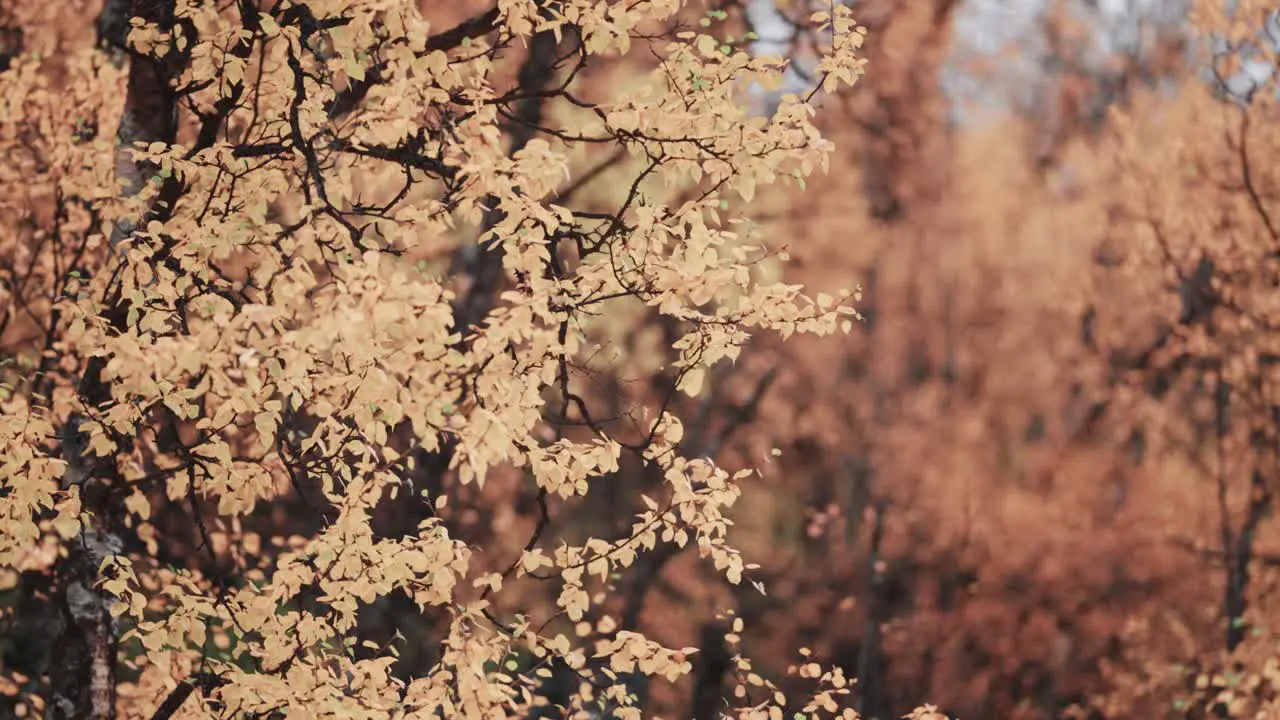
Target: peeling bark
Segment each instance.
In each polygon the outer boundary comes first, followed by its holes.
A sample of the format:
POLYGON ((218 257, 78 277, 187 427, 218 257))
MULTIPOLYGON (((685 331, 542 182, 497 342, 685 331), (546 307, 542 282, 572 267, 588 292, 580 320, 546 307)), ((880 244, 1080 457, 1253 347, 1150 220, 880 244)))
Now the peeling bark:
POLYGON ((122 544, 116 536, 97 525, 95 521, 86 526, 80 535, 70 543, 68 556, 59 566, 58 579, 61 590, 59 608, 63 621, 63 630, 56 645, 51 671, 50 720, 109 720, 115 717, 115 688, 116 630, 109 610, 114 599, 96 586, 98 570, 104 560, 122 551, 122 544))
MULTIPOLYGON (((91 458, 80 428, 84 418, 73 416, 61 428, 62 454, 68 465, 62 481, 64 489, 77 487, 89 516, 79 535, 68 544, 68 554, 56 567, 57 591, 54 600, 62 620, 50 669, 50 720, 111 720, 115 717, 117 629, 109 610, 114 599, 98 587, 99 570, 106 559, 123 551, 123 543, 112 529, 112 513, 107 500, 109 489, 119 480, 115 464, 91 458)), ((174 142, 177 125, 177 104, 168 82, 174 70, 154 58, 132 55, 128 78, 125 105, 117 137, 115 168, 124 198, 140 194, 152 170, 144 163, 134 162, 131 150, 136 143, 174 142)), ((128 55, 124 42, 131 16, 171 27, 175 8, 174 0, 108 0, 98 20, 100 41, 117 54, 128 55)), ((110 399, 109 387, 99 378, 106 361, 98 356, 88 363, 78 389, 84 406, 95 409, 110 399)), ((137 222, 130 218, 115 222, 110 239, 113 250, 132 233, 137 222)), ((121 331, 124 314, 118 302, 103 312, 121 331)))
POLYGON ((57 608, 62 620, 50 670, 51 698, 48 718, 52 720, 109 720, 115 717, 115 681, 116 629, 110 611, 113 598, 97 586, 99 570, 105 560, 123 549, 122 543, 105 525, 104 491, 108 484, 96 476, 87 456, 87 445, 80 431, 82 418, 72 417, 63 428, 62 452, 68 466, 62 482, 64 489, 78 487, 90 516, 79 534, 67 546, 67 555, 57 567, 57 608))

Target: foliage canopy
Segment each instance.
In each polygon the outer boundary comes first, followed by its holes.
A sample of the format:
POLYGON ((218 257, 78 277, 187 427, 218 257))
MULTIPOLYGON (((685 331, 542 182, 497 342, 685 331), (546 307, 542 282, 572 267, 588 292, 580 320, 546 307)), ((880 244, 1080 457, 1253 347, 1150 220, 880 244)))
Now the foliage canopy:
MULTIPOLYGON (((5 21, 23 31, 0 76, 0 205, 5 382, 0 399, 0 560, 9 584, 44 573, 61 612, 48 676, 23 679, 27 708, 54 717, 505 717, 530 712, 554 667, 576 680, 563 705, 635 718, 635 677, 677 679, 691 671, 695 648, 666 649, 613 616, 615 591, 648 554, 688 544, 734 584, 748 580, 753 566, 727 541, 728 514, 752 471, 722 469, 688 439, 672 402, 679 392, 697 398, 714 366, 734 362, 753 333, 848 333, 857 292, 810 296, 768 271, 778 254, 740 209, 763 186, 825 170, 833 147, 813 124, 815 100, 859 79, 863 32, 841 3, 809 16, 818 72, 812 92, 783 96, 767 118, 747 109, 754 88, 777 86, 788 62, 754 55, 718 29, 724 11, 687 9, 681 1, 507 0, 459 17, 404 1, 108 0, 98 19, 98 44, 64 29, 52 4, 21 0, 5 21), (550 509, 566 514, 630 462, 657 480, 630 523, 607 534, 575 539, 550 509), (468 533, 466 504, 501 474, 510 497, 531 496, 535 520, 516 542, 468 533), (408 644, 401 635, 369 640, 367 614, 396 597, 409 599, 428 628, 429 663, 408 676, 396 661, 408 644), (656 371, 660 381, 613 413, 596 379, 656 371), (665 337, 649 357, 630 341, 646 327, 665 337)), ((803 665, 814 691, 803 701, 786 697, 735 654, 738 716, 836 715, 850 683, 841 672, 803 665)))

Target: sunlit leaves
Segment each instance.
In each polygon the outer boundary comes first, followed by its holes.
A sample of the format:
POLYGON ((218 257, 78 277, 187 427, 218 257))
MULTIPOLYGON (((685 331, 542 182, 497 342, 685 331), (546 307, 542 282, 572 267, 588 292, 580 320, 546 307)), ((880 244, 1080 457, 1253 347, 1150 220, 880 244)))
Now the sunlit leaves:
MULTIPOLYGON (((671 31, 682 2, 506 1, 450 30, 416 3, 315 0, 272 5, 176 2, 173 22, 134 18, 127 123, 144 124, 143 109, 177 114, 175 135, 113 147, 109 131, 87 144, 39 73, 24 65, 0 77, 0 140, 14 145, 20 171, 0 179, 26 202, 19 176, 59 203, 55 227, 21 235, 20 252, 53 245, 63 249, 29 264, 52 299, 36 301, 53 399, 7 394, 0 439, 4 526, 0 562, 21 566, 25 547, 86 534, 79 481, 124 485, 93 511, 118 513, 146 550, 104 564, 102 588, 119 600, 111 612, 130 620, 124 641, 143 647, 134 699, 161 693, 197 665, 220 678, 201 710, 230 717, 300 707, 313 715, 363 717, 507 717, 531 702, 532 675, 508 658, 516 646, 611 680, 574 701, 609 699, 629 718, 640 712, 615 675, 635 672, 674 681, 691 671, 688 655, 594 619, 609 591, 658 545, 691 549, 730 584, 743 583, 751 567, 726 539, 742 478, 687 449, 685 427, 666 399, 643 397, 639 411, 605 429, 595 377, 628 380, 630 359, 615 353, 629 334, 670 327, 670 336, 650 343, 674 392, 703 397, 716 367, 736 362, 754 331, 830 333, 849 312, 846 297, 811 297, 760 272, 770 253, 725 198, 751 202, 766 185, 823 169, 834 146, 819 133, 807 98, 787 97, 771 118, 749 116, 739 100, 749 82, 777 82, 787 62, 751 55, 713 36, 671 31), (405 683, 391 673, 397 648, 357 644, 361 613, 399 594, 446 621, 431 628, 439 662, 405 683), (617 537, 568 538, 550 517, 622 476, 624 461, 643 464, 658 489, 617 537), (475 500, 514 477, 539 505, 532 538, 475 545, 462 540, 475 500), (641 80, 624 89, 589 87, 585 65, 640 63, 641 80), (175 97, 138 98, 141 77, 163 70, 175 97), (548 77, 524 78, 547 35, 557 38, 548 77), (619 185, 580 167, 584 158, 619 157, 619 185), (560 615, 588 625, 579 647, 548 623, 560 615), (260 529, 283 518, 311 526, 303 533, 271 538, 260 529), (24 112, 43 124, 36 152, 25 154, 24 112), (580 181, 611 207, 600 213, 573 196, 580 181), (512 587, 537 581, 550 588, 548 606, 512 587), (161 550, 190 554, 187 568, 162 568, 161 550), (188 547, 165 546, 171 524, 190 532, 188 547), (55 431, 73 411, 83 417, 72 439, 55 431)), ((100 68, 88 48, 67 65, 69 96, 108 128, 125 75, 100 68)), ((860 33, 843 8, 831 24, 829 84, 857 79, 860 33)), ((18 212, 3 227, 32 225, 18 212)))

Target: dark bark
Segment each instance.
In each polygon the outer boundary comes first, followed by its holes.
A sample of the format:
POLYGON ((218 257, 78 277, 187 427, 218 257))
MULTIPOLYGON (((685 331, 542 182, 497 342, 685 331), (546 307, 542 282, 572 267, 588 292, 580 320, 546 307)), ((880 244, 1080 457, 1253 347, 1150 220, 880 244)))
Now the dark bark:
POLYGON ((1255 469, 1252 474, 1251 495, 1246 517, 1233 546, 1228 546, 1227 577, 1224 598, 1224 612, 1227 623, 1226 645, 1228 651, 1232 651, 1243 642, 1249 628, 1244 618, 1248 602, 1246 593, 1251 579, 1251 567, 1255 560, 1254 545, 1259 525, 1269 514, 1274 499, 1261 472, 1255 469))
MULTIPOLYGON (((534 36, 519 75, 513 116, 516 120, 506 129, 511 141, 509 154, 513 155, 523 149, 536 134, 548 97, 545 92, 555 75, 558 43, 553 32, 544 32, 534 36)), ((491 312, 504 275, 503 252, 500 245, 487 250, 476 246, 468 246, 455 254, 453 272, 466 275, 470 281, 468 288, 455 302, 453 309, 453 325, 464 337, 491 312)), ((416 467, 406 478, 414 488, 409 498, 397 505, 392 516, 385 518, 385 533, 391 536, 406 533, 416 533, 421 521, 433 515, 433 501, 446 491, 444 478, 456 450, 452 438, 442 436, 440 450, 428 452, 419 447, 412 450, 416 467)), ((409 596, 394 595, 363 613, 361 620, 361 636, 381 644, 386 642, 398 631, 413 635, 404 625, 410 623, 420 626, 426 622, 409 596)), ((496 10, 475 17, 429 40, 427 50, 446 50, 460 44, 464 38, 478 37, 492 30, 497 20, 496 10)), ((404 678, 416 670, 415 665, 428 665, 438 658, 423 642, 422 647, 406 650, 395 670, 404 678)), ((352 91, 338 97, 328 111, 331 118, 354 108, 370 87, 354 86, 352 91)), ((502 220, 503 214, 495 199, 489 197, 481 231, 486 234, 502 220)))
POLYGON ((64 489, 78 488, 85 508, 91 514, 79 534, 68 543, 66 556, 57 564, 55 605, 60 616, 60 625, 50 669, 50 720, 108 720, 114 717, 116 632, 110 609, 114 599, 98 587, 99 569, 106 559, 122 551, 121 541, 108 529, 105 497, 110 475, 97 473, 97 464, 91 461, 84 435, 80 431, 82 419, 73 415, 62 429, 62 454, 68 466, 62 481, 64 489))
MULTIPOLYGON (((112 525, 113 510, 108 501, 110 488, 119 480, 114 463, 90 457, 80 428, 83 419, 74 416, 61 429, 62 455, 69 465, 63 479, 64 488, 77 487, 90 518, 68 545, 66 557, 55 568, 57 583, 55 603, 62 618, 51 665, 49 719, 109 720, 115 716, 116 627, 110 612, 113 598, 98 587, 99 569, 105 559, 121 552, 123 546, 112 525)), ((168 80, 174 71, 169 65, 152 58, 134 56, 128 74, 126 101, 117 138, 116 175, 126 181, 122 191, 128 197, 141 191, 150 172, 146 164, 134 162, 130 150, 135 143, 173 142, 176 134, 177 105, 168 80)), ((108 1, 98 22, 102 42, 118 49, 131 15, 167 27, 172 25, 175 6, 174 0, 135 0, 131 3, 108 1)), ((88 363, 79 386, 81 401, 93 412, 110 399, 109 387, 99 378, 106 361, 96 357, 88 363)), ((121 221, 112 230, 111 241, 113 249, 131 233, 136 223, 121 221)), ((113 302, 103 313, 118 329, 123 329, 124 304, 113 302)))
POLYGON ((857 677, 858 682, 855 709, 865 718, 885 718, 890 716, 888 689, 884 683, 884 658, 881 642, 881 627, 888 620, 891 605, 886 598, 886 582, 881 547, 884 531, 884 515, 889 505, 882 500, 876 503, 867 561, 867 585, 869 589, 867 617, 858 660, 857 677))
MULTIPOLYGON (((553 32, 544 32, 535 36, 530 44, 529 54, 518 76, 519 99, 514 112, 515 121, 508 126, 508 134, 511 139, 510 154, 514 155, 524 149, 537 133, 536 128, 541 125, 547 97, 542 93, 550 84, 557 61, 556 52, 559 44, 553 32)), ((454 307, 454 327, 464 336, 491 311, 503 276, 503 263, 504 253, 501 243, 487 249, 476 245, 465 248, 456 260, 456 269, 470 278, 470 288, 454 307)), ((491 209, 483 216, 482 235, 489 232, 503 220, 505 213, 497 206, 496 198, 489 198, 487 203, 491 209)))
POLYGON ((24 35, 21 27, 14 27, 0 26, 0 72, 7 70, 10 66, 13 59, 22 54, 24 35))
POLYGON ((102 561, 122 550, 119 540, 96 521, 90 522, 68 548, 68 556, 59 564, 57 576, 59 584, 58 609, 62 616, 62 631, 55 646, 50 676, 51 694, 48 717, 52 720, 108 720, 115 717, 116 682, 115 673, 117 642, 114 623, 109 611, 113 598, 95 586, 102 561))
MULTIPOLYGON (((117 135, 115 171, 117 179, 126 180, 122 192, 127 198, 140 192, 154 171, 148 163, 134 162, 132 150, 136 143, 174 142, 177 126, 177 103, 169 81, 174 69, 166 63, 151 57, 136 56, 132 58, 128 75, 125 105, 117 135)), ((99 22, 99 27, 114 28, 122 23, 127 27, 129 17, 122 19, 108 16, 126 9, 130 17, 140 17, 167 29, 172 27, 176 3, 172 0, 133 0, 129 7, 122 8, 123 2, 109 2, 99 22)), ((111 244, 114 249, 134 230, 135 222, 123 221, 116 224, 111 236, 111 244)), ((114 35, 106 35, 108 43, 119 39, 114 35)))
MULTIPOLYGON (((716 434, 710 432, 711 406, 718 398, 718 393, 713 391, 708 395, 702 411, 689 429, 688 436, 679 449, 688 457, 702 457, 714 459, 738 431, 756 420, 761 402, 777 377, 777 368, 772 368, 759 379, 751 396, 743 404, 728 407, 728 419, 716 434)), ((650 590, 667 564, 691 546, 682 547, 668 542, 640 555, 631 573, 632 580, 627 588, 620 627, 625 630, 636 630, 639 626, 639 619, 650 590)))
MULTIPOLYGON (((428 38, 420 57, 438 51, 447 51, 462 45, 464 41, 481 37, 493 31, 500 16, 497 7, 469 19, 448 30, 428 38)), ((384 65, 379 64, 368 70, 364 79, 352 83, 348 89, 337 95, 328 109, 329 118, 337 118, 354 110, 364 99, 370 90, 381 81, 384 65)))
POLYGON ((223 683, 218 677, 208 674, 197 674, 183 680, 171 691, 152 716, 152 720, 169 720, 193 693, 199 689, 206 694, 223 683))
POLYGON ((718 720, 721 716, 720 710, 725 705, 724 700, 727 696, 724 684, 726 675, 732 668, 732 658, 724 640, 726 629, 722 623, 707 623, 702 628, 700 642, 700 651, 695 657, 693 680, 694 686, 691 713, 692 720, 718 720))
MULTIPOLYGON (((524 149, 537 132, 548 97, 542 92, 550 85, 557 62, 557 39, 551 31, 535 35, 530 44, 529 53, 518 76, 518 102, 514 114, 516 121, 507 128, 511 143, 509 153, 513 155, 524 149)), ((463 338, 491 312, 503 277, 504 252, 500 244, 488 249, 473 245, 459 251, 453 261, 453 272, 465 274, 470 280, 469 288, 455 301, 453 309, 453 327, 463 338)), ((441 478, 451 463, 455 450, 454 442, 448 437, 441 439, 441 449, 419 458, 418 466, 423 470, 415 480, 422 482, 414 489, 442 489, 441 478)), ((491 209, 485 213, 481 231, 482 235, 493 229, 505 216, 493 197, 486 203, 491 209)), ((467 31, 451 31, 444 36, 471 37, 470 32, 479 32, 479 25, 463 24, 467 31)), ((420 512, 410 519, 409 527, 414 527, 427 516, 420 512)), ((421 503, 421 511, 429 512, 429 503, 421 503)))

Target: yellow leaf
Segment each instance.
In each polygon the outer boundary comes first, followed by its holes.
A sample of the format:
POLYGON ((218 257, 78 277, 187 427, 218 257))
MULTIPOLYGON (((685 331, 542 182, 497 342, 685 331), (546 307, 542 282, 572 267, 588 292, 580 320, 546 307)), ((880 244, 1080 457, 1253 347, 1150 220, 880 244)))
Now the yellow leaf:
POLYGON ((691 397, 695 397, 699 395, 702 389, 705 377, 705 368, 698 367, 690 370, 685 373, 681 381, 680 389, 685 393, 691 397))

